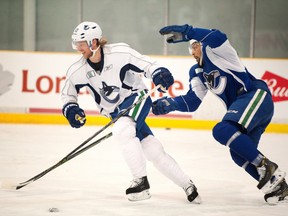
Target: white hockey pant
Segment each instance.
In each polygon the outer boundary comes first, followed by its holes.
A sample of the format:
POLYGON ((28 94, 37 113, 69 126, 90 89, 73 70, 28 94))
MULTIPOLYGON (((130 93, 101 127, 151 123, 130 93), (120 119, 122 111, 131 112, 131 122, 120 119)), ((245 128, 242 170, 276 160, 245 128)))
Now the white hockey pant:
POLYGON ((113 133, 114 138, 120 145, 121 150, 125 161, 129 168, 131 173, 132 173, 133 178, 139 178, 145 176, 147 176, 146 167, 146 160, 144 155, 143 152, 140 141, 136 136, 136 123, 129 117, 122 117, 114 124, 112 133, 113 133))
POLYGON ((147 159, 148 160, 153 163, 154 166, 164 175, 171 180, 177 185, 183 188, 185 186, 189 183, 190 179, 190 177, 183 172, 183 171, 177 163, 170 155, 165 152, 163 147, 159 140, 154 137, 155 136, 149 135, 148 137, 144 138, 141 142, 144 153, 147 159))

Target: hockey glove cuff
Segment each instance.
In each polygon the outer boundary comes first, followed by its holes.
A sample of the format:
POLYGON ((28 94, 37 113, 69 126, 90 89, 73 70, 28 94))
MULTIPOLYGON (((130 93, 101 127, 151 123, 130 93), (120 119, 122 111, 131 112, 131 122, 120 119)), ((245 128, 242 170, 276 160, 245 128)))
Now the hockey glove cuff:
POLYGON ((166 114, 173 111, 177 110, 179 108, 178 104, 173 98, 163 97, 153 102, 152 107, 152 111, 154 115, 157 115, 166 114))
MULTIPOLYGON (((157 69, 152 73, 152 79, 155 85, 157 86, 159 84, 165 89, 167 90, 174 82, 174 79, 171 73, 167 68, 162 67, 157 69)), ((159 88, 158 91, 162 92, 166 92, 159 88)))
POLYGON ((171 35, 173 36, 169 36, 166 40, 168 43, 172 43, 185 42, 190 40, 191 38, 188 36, 192 33, 189 32, 194 28, 190 25, 187 24, 183 25, 173 25, 164 27, 159 31, 161 35, 173 34, 171 35))
POLYGON ((71 126, 71 127, 75 128, 79 128, 83 126, 86 122, 86 116, 83 110, 84 109, 81 109, 77 103, 68 103, 63 107, 62 112, 65 117, 66 117, 69 122, 71 126))

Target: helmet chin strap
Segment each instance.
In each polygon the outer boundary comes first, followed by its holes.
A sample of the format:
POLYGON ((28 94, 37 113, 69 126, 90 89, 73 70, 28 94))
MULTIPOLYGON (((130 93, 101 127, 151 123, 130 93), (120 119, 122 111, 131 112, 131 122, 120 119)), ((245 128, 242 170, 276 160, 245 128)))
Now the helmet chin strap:
POLYGON ((201 56, 199 61, 199 65, 202 66, 203 66, 203 53, 201 53, 201 56))
POLYGON ((92 50, 91 46, 90 49, 93 54, 92 56, 93 58, 98 50, 99 50, 100 46, 99 44, 98 47, 94 50, 92 50))
POLYGON ((200 67, 201 66, 203 66, 203 55, 202 48, 202 44, 200 41, 201 49, 201 54, 199 62, 200 67))

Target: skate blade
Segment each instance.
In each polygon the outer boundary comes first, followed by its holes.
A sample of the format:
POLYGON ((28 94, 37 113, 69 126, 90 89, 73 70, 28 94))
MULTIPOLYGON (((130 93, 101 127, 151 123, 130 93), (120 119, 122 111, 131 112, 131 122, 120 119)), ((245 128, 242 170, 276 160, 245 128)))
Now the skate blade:
POLYGON ((145 190, 139 193, 133 193, 126 195, 128 196, 128 200, 131 201, 138 201, 145 200, 151 198, 151 194, 150 194, 149 190, 145 190))
POLYGON ((277 205, 286 204, 288 203, 288 199, 286 196, 285 199, 279 201, 279 197, 276 196, 274 197, 267 198, 266 202, 270 205, 277 205))
POLYGON ((273 189, 285 178, 286 174, 287 173, 280 170, 281 169, 276 169, 275 172, 274 171, 272 178, 260 189, 266 194, 272 192, 273 189))
POLYGON ((192 202, 193 203, 197 204, 201 204, 202 202, 202 200, 199 194, 192 202))
POLYGON ((266 202, 270 205, 277 205, 279 201, 279 198, 275 196, 273 197, 267 198, 266 202))

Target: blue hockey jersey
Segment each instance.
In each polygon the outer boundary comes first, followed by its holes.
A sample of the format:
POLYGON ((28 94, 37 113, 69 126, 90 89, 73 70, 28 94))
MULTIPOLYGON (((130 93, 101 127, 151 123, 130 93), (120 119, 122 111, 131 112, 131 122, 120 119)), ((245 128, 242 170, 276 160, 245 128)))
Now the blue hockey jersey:
POLYGON ((255 89, 262 89, 268 92, 270 92, 265 82, 257 79, 251 74, 248 71, 239 58, 237 53, 228 40, 226 34, 214 29, 210 30, 208 29, 194 28, 190 33, 189 37, 194 39, 201 43, 202 55, 202 67, 198 63, 192 66, 189 72, 189 76, 190 88, 186 95, 177 96, 175 99, 179 106, 178 110, 184 112, 193 112, 198 108, 207 92, 209 90, 213 93, 223 102, 227 109, 236 100, 238 96, 255 89))

